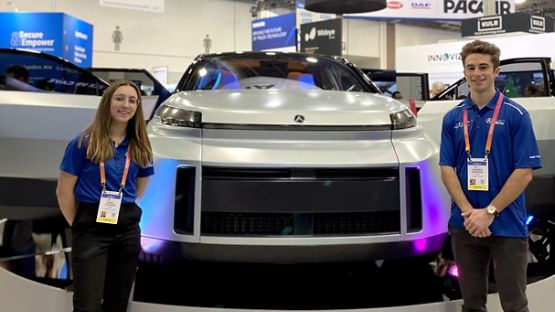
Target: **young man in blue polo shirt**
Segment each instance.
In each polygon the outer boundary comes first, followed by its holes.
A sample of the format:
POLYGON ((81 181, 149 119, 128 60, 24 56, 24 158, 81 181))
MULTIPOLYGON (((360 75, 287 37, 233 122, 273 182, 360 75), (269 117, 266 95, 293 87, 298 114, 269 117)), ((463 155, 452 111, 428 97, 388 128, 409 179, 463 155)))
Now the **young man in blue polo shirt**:
POLYGON ((488 270, 490 258, 495 261, 495 277, 503 311, 521 312, 528 311, 526 292, 527 251, 528 247, 524 190, 532 179, 532 170, 542 166, 529 114, 524 108, 495 88, 495 79, 499 73, 499 48, 490 43, 477 40, 464 45, 461 54, 465 76, 470 88, 470 96, 446 114, 443 121, 440 157, 442 180, 453 201, 449 227, 456 261, 459 269, 461 290, 463 299, 463 311, 487 311, 486 304, 488 289, 488 270))

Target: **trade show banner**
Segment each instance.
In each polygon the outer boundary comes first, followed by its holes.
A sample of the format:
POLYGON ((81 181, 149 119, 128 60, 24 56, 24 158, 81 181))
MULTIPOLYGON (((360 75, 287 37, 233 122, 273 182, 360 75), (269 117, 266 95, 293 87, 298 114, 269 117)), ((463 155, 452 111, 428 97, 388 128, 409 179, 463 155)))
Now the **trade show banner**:
MULTIPOLYGON (((385 19, 426 20, 424 19, 438 20, 459 20, 463 19, 483 16, 483 1, 479 0, 387 0, 387 7, 381 10, 373 12, 356 14, 347 14, 343 17, 354 18, 385 19)), ((497 15, 513 13, 516 11, 514 0, 497 0, 495 7, 497 15)))
POLYGON ((63 14, 64 19, 63 28, 63 47, 64 49, 62 57, 81 67, 92 67, 93 26, 90 24, 81 20, 66 14, 63 14))
POLYGON ((296 13, 292 13, 268 18, 253 20, 251 24, 252 30, 252 51, 287 51, 292 52, 296 51, 296 13))
MULTIPOLYGON (((467 43, 473 41, 464 39, 461 41, 401 47, 396 48, 396 70, 399 72, 426 72, 429 76, 430 82, 439 81, 448 84, 452 83, 463 77, 463 67, 460 53, 463 46, 467 43)), ((550 57, 555 60, 555 45, 545 43, 555 42, 555 32, 541 34, 526 34, 510 36, 494 37, 487 38, 487 41, 495 44, 501 49, 501 59, 521 57, 550 57)))
POLYGON ((81 67, 92 67, 93 26, 90 24, 76 18, 63 13, 7 12, 0 12, 0 23, 2 27, 0 34, 0 47, 5 48, 10 48, 27 49, 42 52, 61 57, 81 67))
POLYGON ((548 17, 531 15, 524 13, 514 13, 512 14, 502 15, 468 19, 462 21, 461 28, 462 37, 472 36, 491 35, 515 32, 538 33, 554 32, 554 20, 548 17))
POLYGON ((300 38, 301 43, 300 44, 301 52, 324 55, 335 56, 342 56, 342 18, 337 19, 334 19, 311 23, 301 25, 300 38))

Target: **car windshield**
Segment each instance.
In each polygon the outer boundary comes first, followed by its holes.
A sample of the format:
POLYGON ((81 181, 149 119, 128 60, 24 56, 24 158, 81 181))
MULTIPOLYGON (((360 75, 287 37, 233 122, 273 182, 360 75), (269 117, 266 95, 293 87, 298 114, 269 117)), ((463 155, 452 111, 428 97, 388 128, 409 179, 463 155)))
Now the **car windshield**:
POLYGON ((367 92, 364 82, 351 68, 341 62, 325 58, 296 54, 239 54, 233 55, 211 56, 194 65, 191 79, 188 79, 184 90, 226 90, 249 89, 254 90, 259 89, 314 89, 367 92))

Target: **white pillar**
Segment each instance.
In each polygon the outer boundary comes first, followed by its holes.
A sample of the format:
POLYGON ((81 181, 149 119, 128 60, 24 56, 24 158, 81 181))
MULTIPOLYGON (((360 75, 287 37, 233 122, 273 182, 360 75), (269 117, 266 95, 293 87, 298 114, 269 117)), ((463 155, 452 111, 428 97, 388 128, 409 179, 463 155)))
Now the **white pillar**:
POLYGON ((495 10, 496 4, 496 0, 483 0, 483 10, 484 16, 489 16, 496 15, 496 8, 495 10))

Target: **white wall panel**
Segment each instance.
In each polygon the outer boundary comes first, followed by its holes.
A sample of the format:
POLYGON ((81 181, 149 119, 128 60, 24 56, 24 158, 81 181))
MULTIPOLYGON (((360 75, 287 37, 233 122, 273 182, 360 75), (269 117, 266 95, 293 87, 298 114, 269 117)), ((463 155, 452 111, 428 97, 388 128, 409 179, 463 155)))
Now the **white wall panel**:
POLYGON ((346 50, 342 52, 346 55, 354 55, 370 57, 382 57, 381 52, 381 46, 385 44, 385 39, 381 32, 383 22, 361 19, 343 19, 343 40, 346 44, 346 50))
POLYGON ((460 32, 451 31, 436 29, 425 27, 421 27, 396 23, 395 26, 396 27, 395 44, 396 47, 402 47, 416 45, 428 44, 432 44, 437 43, 441 41, 458 40, 461 38, 460 32))

